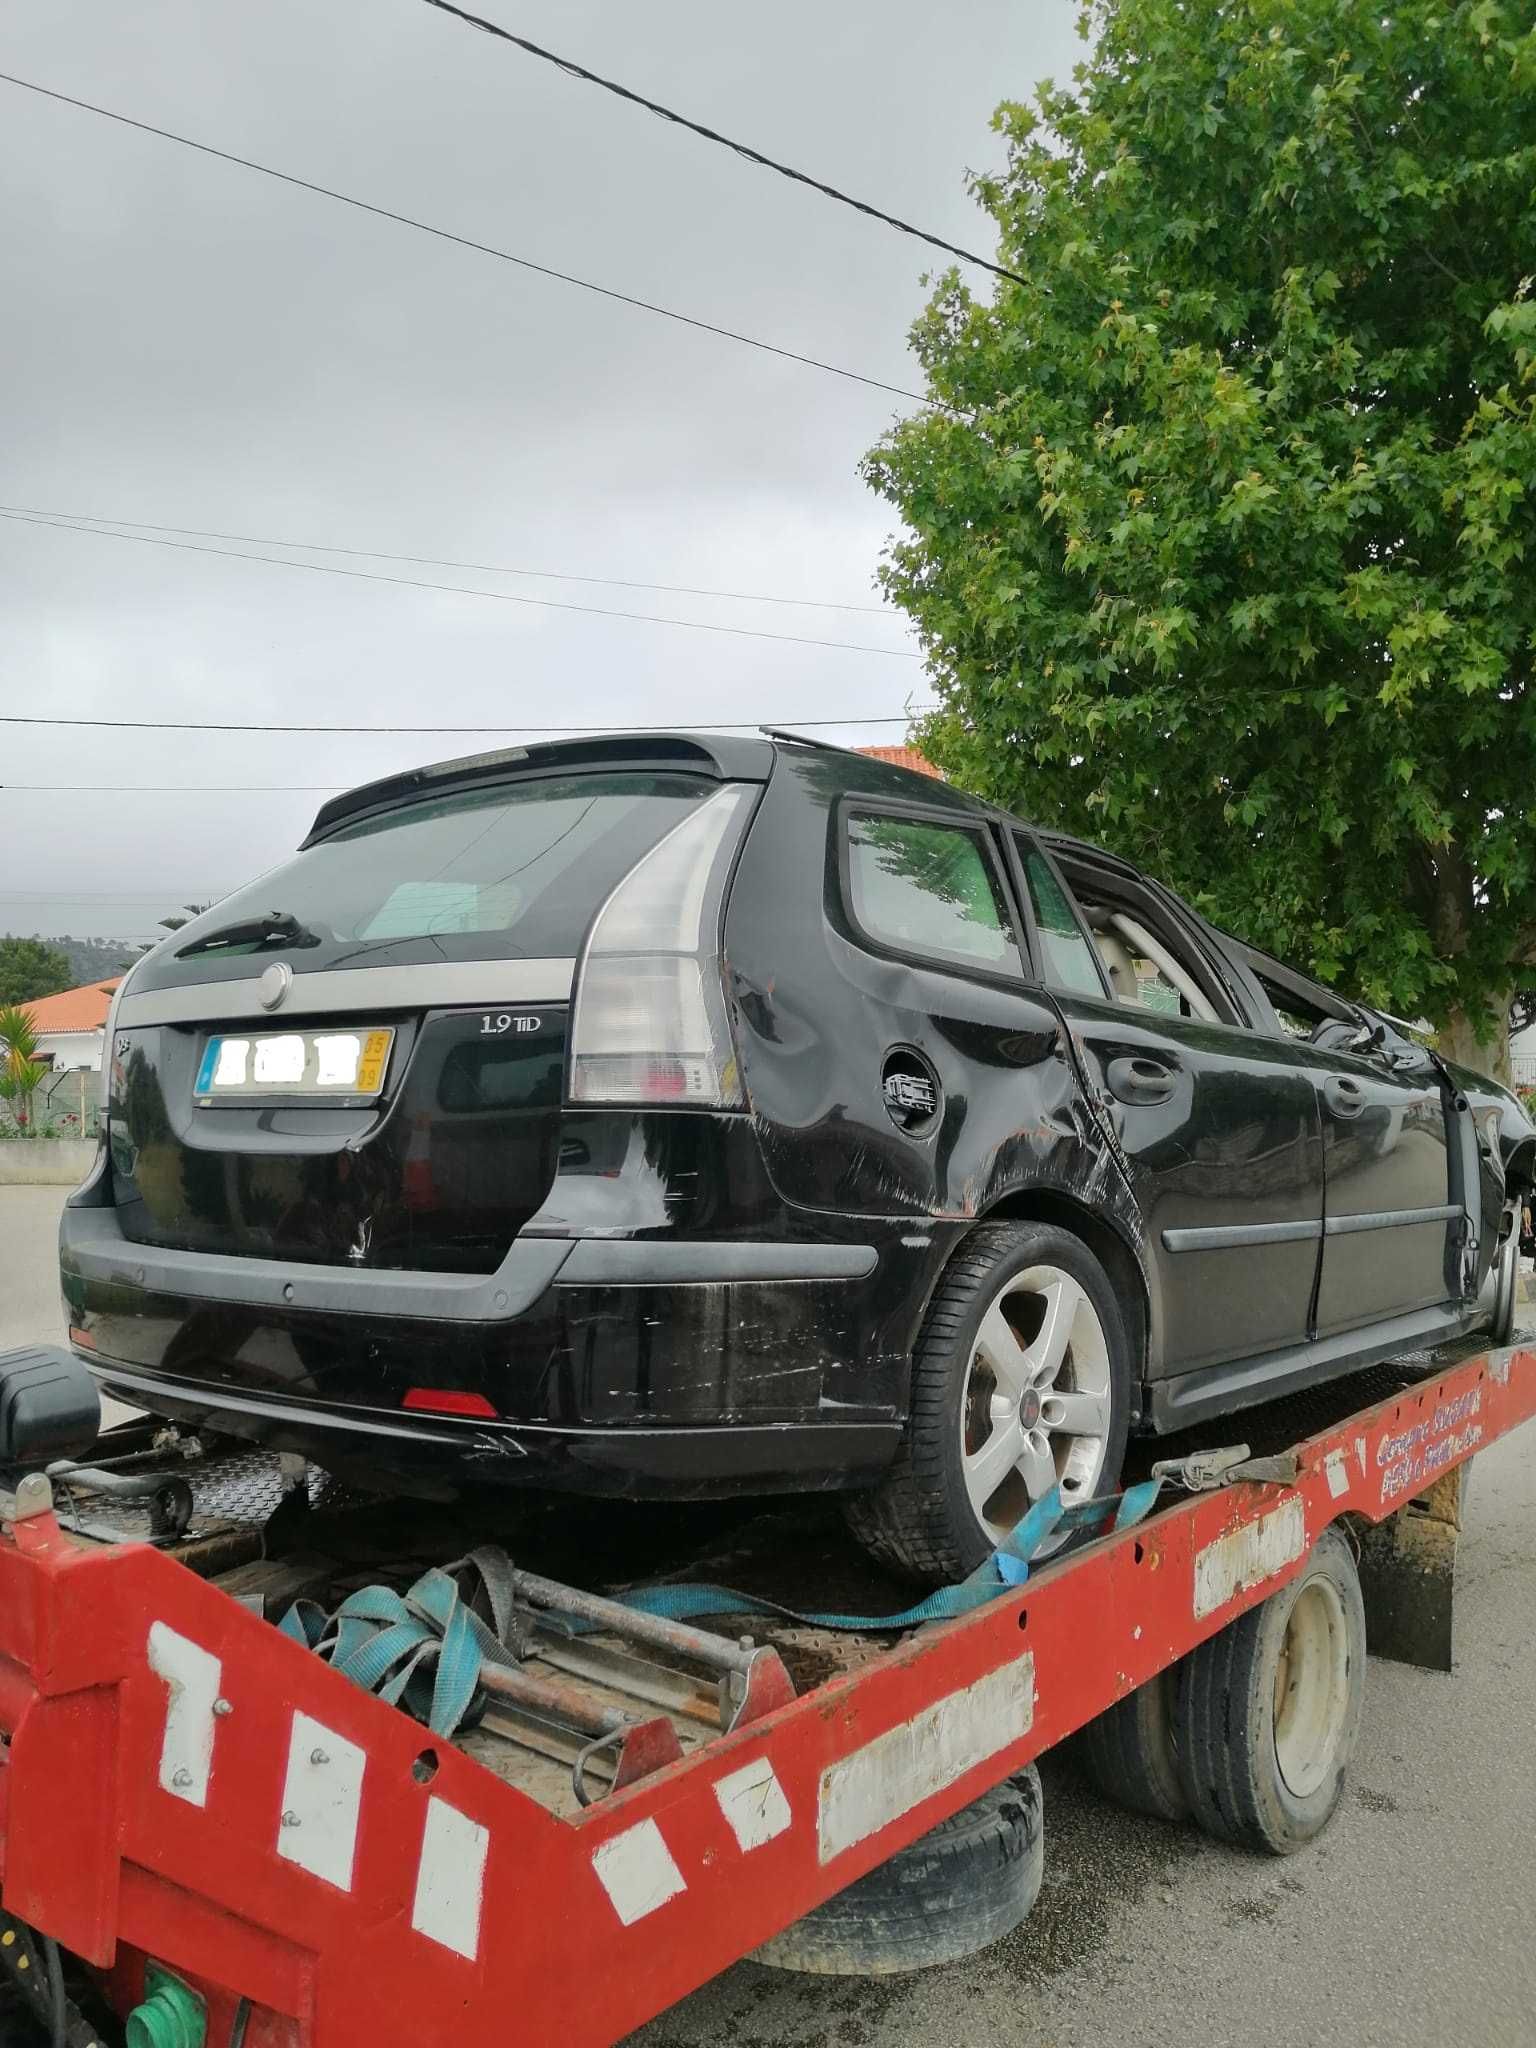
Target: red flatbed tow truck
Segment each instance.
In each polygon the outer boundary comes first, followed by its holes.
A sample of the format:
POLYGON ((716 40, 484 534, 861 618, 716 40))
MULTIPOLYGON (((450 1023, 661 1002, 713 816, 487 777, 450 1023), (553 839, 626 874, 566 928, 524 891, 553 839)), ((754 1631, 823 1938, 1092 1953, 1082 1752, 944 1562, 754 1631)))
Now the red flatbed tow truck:
MULTIPOLYGON (((1116 1728, 1121 1788, 1133 1803, 1158 1806, 1160 1759, 1131 1710, 1173 1666, 1194 1672, 1241 1648, 1256 1711, 1223 1716, 1194 1816, 1229 1839, 1287 1847, 1220 1791, 1272 1771, 1279 1705, 1309 1655, 1307 1631, 1282 1631, 1273 1674, 1253 1615, 1280 1614, 1332 1528, 1350 1532, 1373 1650, 1447 1668, 1460 1481, 1473 1454, 1536 1413, 1536 1349, 1421 1355, 1242 1418, 1249 1445, 1157 1444, 1174 1483, 1150 1517, 1044 1566, 965 1615, 890 1636, 754 1614, 724 1634, 614 1611, 603 1599, 527 1569, 577 1562, 586 1584, 708 1575, 791 1604, 898 1606, 901 1594, 865 1582, 824 1511, 803 1502, 708 1515, 602 1510, 537 1508, 516 1523, 513 1580, 525 1655, 493 1678, 478 1724, 449 1741, 271 1625, 294 1597, 330 1602, 374 1581, 403 1586, 466 1546, 455 1514, 350 1496, 311 1469, 137 1425, 104 1434, 83 1462, 14 1477, 0 1500, 0 1961, 43 2025, 72 2048, 112 2038, 89 2017, 98 1994, 127 2025, 128 2048, 377 2048, 430 2042, 612 2045, 1090 1723, 1116 1728)), ((1342 1712, 1357 1712, 1364 1670, 1339 1666, 1333 1644, 1342 1712)))

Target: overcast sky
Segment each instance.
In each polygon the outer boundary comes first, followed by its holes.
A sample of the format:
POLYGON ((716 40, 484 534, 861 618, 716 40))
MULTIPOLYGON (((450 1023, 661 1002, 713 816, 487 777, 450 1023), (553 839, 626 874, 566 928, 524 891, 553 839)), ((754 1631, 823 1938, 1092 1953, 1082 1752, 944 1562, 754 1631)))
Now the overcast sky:
MULTIPOLYGON (((904 401, 599 298, 0 83, 0 210, 6 314, 0 325, 0 502, 11 507, 593 576, 878 606, 872 574, 892 519, 858 479, 855 465, 904 401)), ((897 385, 919 386, 905 331, 923 302, 924 248, 409 0, 52 1, 4 10, 0 68, 604 284, 897 385)), ((0 711, 38 716, 415 725, 854 719, 838 740, 898 742, 903 708, 926 695, 918 660, 692 631, 320 574, 0 520, 0 711)), ((990 110, 1074 63, 1073 0, 789 0, 751 11, 698 0, 482 0, 508 26, 953 240, 991 252, 963 175, 998 161, 990 110)), ((152 936, 155 917, 186 900, 213 898, 284 857, 328 789, 497 743, 491 738, 153 733, 0 724, 0 930, 152 936)), ((912 652, 901 618, 309 554, 294 558, 497 591, 912 652)))

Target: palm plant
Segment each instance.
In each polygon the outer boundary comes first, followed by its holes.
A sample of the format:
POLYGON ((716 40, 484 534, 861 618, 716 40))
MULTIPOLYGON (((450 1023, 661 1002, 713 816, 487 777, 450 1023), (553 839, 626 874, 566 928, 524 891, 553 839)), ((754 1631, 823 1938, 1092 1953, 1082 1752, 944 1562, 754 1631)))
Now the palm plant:
POLYGON ((37 1040, 29 1013, 19 1005, 0 1006, 0 1096, 18 1130, 24 1134, 32 1131, 32 1097, 48 1072, 46 1066, 36 1058, 37 1040))

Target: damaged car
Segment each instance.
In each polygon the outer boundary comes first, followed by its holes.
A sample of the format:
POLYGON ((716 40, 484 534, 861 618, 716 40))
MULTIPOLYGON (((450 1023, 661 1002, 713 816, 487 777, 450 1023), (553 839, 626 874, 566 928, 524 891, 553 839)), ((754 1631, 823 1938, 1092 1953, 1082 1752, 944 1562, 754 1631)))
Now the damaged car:
POLYGON ((1069 1502, 1115 1489, 1132 1432, 1171 1432, 1485 1326, 1502 1342, 1512 1327, 1519 1202, 1536 1166, 1536 1132, 1508 1091, 1448 1065, 1398 1026, 1224 934, 1128 863, 891 764, 779 733, 744 739, 682 733, 610 736, 482 755, 387 778, 326 802, 297 857, 175 932, 127 974, 108 1023, 106 1127, 98 1163, 63 1215, 61 1269, 71 1339, 106 1391, 155 1414, 311 1457, 331 1470, 427 1497, 500 1484, 660 1499, 840 1489, 856 1534, 884 1562, 930 1583, 966 1573, 1054 1486, 1069 1502))

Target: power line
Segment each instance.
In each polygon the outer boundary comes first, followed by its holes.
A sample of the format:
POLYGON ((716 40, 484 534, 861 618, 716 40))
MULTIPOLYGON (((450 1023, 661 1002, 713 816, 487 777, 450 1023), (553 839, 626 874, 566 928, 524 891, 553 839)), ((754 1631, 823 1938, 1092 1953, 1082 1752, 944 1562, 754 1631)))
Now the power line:
MULTIPOLYGON (((640 735, 684 731, 759 733, 763 728, 763 721, 678 720, 668 725, 573 724, 515 725, 394 725, 243 723, 199 721, 44 717, 27 714, 0 714, 0 724, 121 730, 192 731, 293 734, 471 736, 528 736, 640 735)), ((898 724, 906 725, 932 707, 922 705, 900 715, 860 716, 843 719, 798 719, 783 721, 798 728, 855 727, 898 724)))
POLYGON ((452 0, 425 0, 433 8, 557 67, 571 77, 598 87, 708 141, 724 147, 757 166, 768 169, 886 225, 1010 281, 1028 285, 1030 281, 1022 275, 929 232, 681 114, 574 61, 561 56, 485 18, 452 4, 452 0))
POLYGON ((924 404, 929 402, 924 395, 605 286, 309 180, 8 73, 0 72, 0 80, 50 99, 177 144, 359 210, 626 305, 802 365, 924 404))
POLYGON ((254 553, 238 548, 210 547, 197 542, 173 540, 157 534, 123 532, 101 526, 84 526, 0 506, 0 519, 71 533, 195 553, 222 559, 238 559, 307 572, 449 594, 459 594, 490 601, 739 637, 748 637, 843 651, 854 651, 907 660, 921 659, 917 651, 876 646, 869 643, 848 643, 709 622, 692 621, 503 592, 488 591, 377 572, 366 571, 254 553))
POLYGON ((129 527, 152 533, 166 533, 306 551, 453 569, 463 571, 525 577, 775 605, 793 608, 826 609, 894 619, 890 607, 660 583, 430 557, 349 546, 303 542, 215 530, 195 529, 140 520, 52 511, 45 508, 6 507, 14 516, 71 522, 87 526, 129 527))

